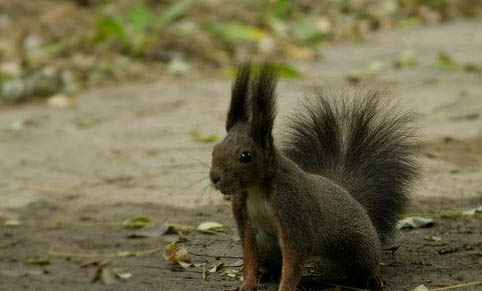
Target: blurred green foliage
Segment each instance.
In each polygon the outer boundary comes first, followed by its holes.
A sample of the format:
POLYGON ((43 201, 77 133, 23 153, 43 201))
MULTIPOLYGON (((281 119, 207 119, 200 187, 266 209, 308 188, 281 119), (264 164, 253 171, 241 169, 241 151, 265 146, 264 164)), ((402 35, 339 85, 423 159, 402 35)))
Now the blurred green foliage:
MULTIPOLYGON (((50 8, 54 10, 62 3, 71 8, 68 14, 54 17, 33 30, 40 18, 27 15, 3 31, 0 24, 0 85, 10 79, 24 76, 42 66, 52 66, 58 74, 69 73, 77 84, 71 87, 84 88, 108 81, 117 81, 129 78, 147 78, 153 70, 163 69, 173 75, 186 75, 194 67, 204 70, 224 71, 238 61, 248 58, 253 60, 266 59, 277 61, 283 64, 283 76, 294 78, 301 75, 285 63, 290 59, 317 59, 320 51, 327 43, 347 39, 362 40, 369 31, 397 27, 411 29, 420 25, 450 20, 459 17, 473 17, 482 15, 482 0, 334 0, 316 1, 294 0, 257 0, 235 1, 211 0, 43 0, 39 13, 48 14, 50 8), (75 24, 68 26, 69 20, 75 24)), ((392 63, 397 68, 416 66, 416 56, 406 51, 392 63)), ((24 5, 28 11, 32 3, 25 1, 15 5, 0 6, 0 15, 15 15, 24 5)), ((440 56, 435 67, 454 67, 446 57, 440 56)), ((480 65, 467 66, 466 71, 478 72, 480 65)))

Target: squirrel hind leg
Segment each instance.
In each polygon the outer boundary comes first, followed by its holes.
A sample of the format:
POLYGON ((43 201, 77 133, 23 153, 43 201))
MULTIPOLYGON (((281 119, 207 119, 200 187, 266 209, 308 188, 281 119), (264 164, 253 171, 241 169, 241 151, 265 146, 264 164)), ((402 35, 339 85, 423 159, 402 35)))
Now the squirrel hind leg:
POLYGON ((386 282, 382 277, 380 273, 380 269, 376 267, 376 270, 366 270, 360 269, 360 267, 356 268, 352 266, 346 274, 348 278, 350 284, 351 284, 358 288, 366 288, 370 290, 381 290, 385 287, 386 282))

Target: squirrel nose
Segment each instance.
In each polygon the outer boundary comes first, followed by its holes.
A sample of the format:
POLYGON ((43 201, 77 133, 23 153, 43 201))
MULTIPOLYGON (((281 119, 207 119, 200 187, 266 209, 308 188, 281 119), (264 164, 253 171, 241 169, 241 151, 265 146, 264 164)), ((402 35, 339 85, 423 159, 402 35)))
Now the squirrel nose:
POLYGON ((210 178, 213 183, 216 184, 220 181, 221 177, 219 174, 211 172, 210 174, 210 178))

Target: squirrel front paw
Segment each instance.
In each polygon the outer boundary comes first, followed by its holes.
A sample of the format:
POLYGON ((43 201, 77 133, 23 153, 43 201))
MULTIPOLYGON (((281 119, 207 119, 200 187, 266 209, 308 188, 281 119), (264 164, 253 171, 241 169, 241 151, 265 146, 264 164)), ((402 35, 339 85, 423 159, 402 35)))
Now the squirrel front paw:
POLYGON ((255 291, 257 290, 256 285, 251 284, 247 284, 247 282, 244 283, 239 287, 234 290, 239 291, 255 291))

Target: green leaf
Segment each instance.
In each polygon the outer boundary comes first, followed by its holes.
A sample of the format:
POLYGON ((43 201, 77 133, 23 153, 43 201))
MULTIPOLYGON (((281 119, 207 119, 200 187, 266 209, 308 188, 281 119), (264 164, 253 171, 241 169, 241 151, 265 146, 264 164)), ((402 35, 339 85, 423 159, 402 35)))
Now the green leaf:
POLYGON ((7 220, 4 222, 4 226, 9 227, 16 227, 21 225, 21 222, 17 220, 11 219, 12 220, 7 220))
POLYGON ((153 18, 150 9, 144 4, 138 4, 132 11, 130 16, 130 20, 132 25, 135 30, 140 31, 144 31, 147 27, 153 18))
POLYGON ((96 30, 97 28, 96 34, 94 38, 94 42, 98 43, 106 41, 110 39, 115 39, 126 43, 127 37, 126 39, 125 25, 121 19, 112 17, 105 17, 96 22, 96 30))
POLYGON ((230 23, 218 24, 210 24, 206 27, 210 32, 218 35, 227 40, 232 42, 247 41, 259 41, 266 37, 266 32, 256 27, 243 24, 236 22, 228 22, 230 23))
POLYGON ((274 0, 272 1, 268 1, 269 7, 268 5, 267 10, 266 12, 273 16, 278 17, 284 17, 289 13, 291 6, 291 1, 289 0, 274 0))
POLYGON ((290 27, 293 34, 295 38, 302 42, 309 44, 315 44, 320 41, 324 39, 325 34, 318 29, 312 22, 305 20, 299 20, 291 23, 290 27))
POLYGON ((197 228, 197 230, 202 233, 210 234, 214 234, 218 232, 223 232, 229 229, 229 227, 221 224, 217 222, 202 222, 197 228))
POLYGON ((141 228, 146 226, 149 225, 150 221, 149 218, 140 216, 142 217, 136 217, 128 219, 122 222, 122 225, 127 228, 141 228))
POLYGON ((51 257, 49 256, 45 257, 38 257, 29 259, 26 261, 29 265, 30 264, 36 265, 43 266, 51 264, 51 257))
POLYGON ((199 1, 200 0, 181 0, 183 1, 178 1, 174 4, 169 7, 161 14, 156 23, 156 27, 159 29, 170 23, 174 20, 179 17, 186 11, 195 3, 199 1))
POLYGON ((442 211, 440 214, 440 218, 446 218, 450 219, 455 218, 459 218, 463 216, 463 213, 459 211, 455 210, 445 210, 447 211, 442 211))
POLYGON ((403 51, 399 54, 399 55, 393 62, 393 66, 398 69, 416 66, 417 64, 417 58, 416 53, 412 50, 408 49, 403 51))
POLYGON ((459 68, 459 64, 449 55, 446 52, 442 51, 439 54, 437 59, 435 63, 434 62, 434 67, 438 69, 447 70, 454 70, 459 68))
POLYGON ((481 216, 482 218, 482 206, 480 206, 480 207, 466 211, 463 212, 463 215, 468 216, 481 216))
MULTIPOLYGON (((303 74, 294 67, 288 64, 276 64, 275 66, 275 70, 278 75, 280 78, 291 79, 297 79, 303 77, 303 74)), ((235 69, 228 69, 230 70, 223 71, 222 74, 228 77, 233 77, 237 74, 235 69)), ((259 71, 260 66, 259 65, 253 65, 254 71, 256 75, 258 70, 259 71)))
POLYGON ((192 130, 188 132, 188 134, 193 141, 204 143, 211 143, 216 141, 219 140, 219 136, 215 134, 208 135, 204 134, 197 130, 192 130))
POLYGON ((280 64, 276 66, 276 70, 280 78, 295 79, 302 77, 302 74, 296 69, 292 66, 287 64, 280 64))

